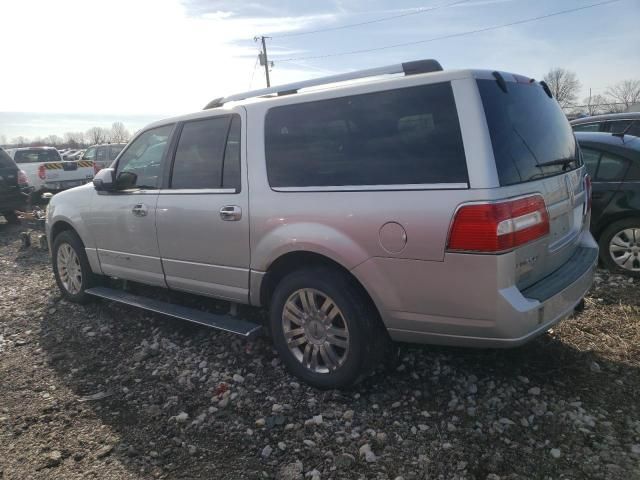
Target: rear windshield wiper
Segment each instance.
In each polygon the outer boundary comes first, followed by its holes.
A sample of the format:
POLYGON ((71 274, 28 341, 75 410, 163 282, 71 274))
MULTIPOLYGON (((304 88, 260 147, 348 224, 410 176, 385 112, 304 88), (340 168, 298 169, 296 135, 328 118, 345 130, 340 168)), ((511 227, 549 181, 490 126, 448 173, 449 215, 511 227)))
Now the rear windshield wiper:
POLYGON ((576 158, 562 158, 564 159, 560 159, 552 160, 540 163, 537 164, 538 167, 544 167, 548 166, 561 165, 566 166, 572 162, 576 162, 576 158))

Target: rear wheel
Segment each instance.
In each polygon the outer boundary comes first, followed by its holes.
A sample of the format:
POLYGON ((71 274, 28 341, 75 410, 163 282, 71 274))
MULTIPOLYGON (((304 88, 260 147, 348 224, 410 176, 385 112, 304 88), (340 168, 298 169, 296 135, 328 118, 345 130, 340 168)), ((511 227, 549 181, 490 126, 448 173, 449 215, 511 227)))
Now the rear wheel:
POLYGON ((91 297, 85 293, 85 290, 93 286, 97 283, 97 279, 91 270, 82 241, 74 231, 66 230, 55 237, 53 244, 52 258, 54 275, 59 288, 64 297, 71 301, 78 303, 85 303, 91 300, 91 297))
POLYGON ((11 211, 9 212, 4 212, 3 215, 8 223, 11 224, 20 224, 18 216, 15 212, 16 211, 11 211))
POLYGON ((342 388, 354 383, 376 365, 381 359, 388 336, 381 324, 377 313, 368 300, 354 285, 352 279, 342 272, 323 267, 295 271, 287 276, 277 285, 271 302, 270 319, 274 344, 284 363, 292 373, 307 383, 319 388, 342 388))
POLYGON ((628 274, 635 276, 640 276, 640 219, 626 219, 614 223, 607 227, 602 234, 599 241, 601 262, 611 271, 628 274))

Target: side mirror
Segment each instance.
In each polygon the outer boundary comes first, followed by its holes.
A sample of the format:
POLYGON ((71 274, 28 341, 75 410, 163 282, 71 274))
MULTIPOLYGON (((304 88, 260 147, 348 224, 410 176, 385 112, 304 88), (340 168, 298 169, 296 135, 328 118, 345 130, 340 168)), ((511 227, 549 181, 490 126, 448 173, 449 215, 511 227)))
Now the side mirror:
POLYGON ((114 191, 116 187, 115 182, 115 173, 114 169, 110 168, 103 168, 94 176, 93 181, 94 188, 98 191, 103 191, 107 192, 114 191))

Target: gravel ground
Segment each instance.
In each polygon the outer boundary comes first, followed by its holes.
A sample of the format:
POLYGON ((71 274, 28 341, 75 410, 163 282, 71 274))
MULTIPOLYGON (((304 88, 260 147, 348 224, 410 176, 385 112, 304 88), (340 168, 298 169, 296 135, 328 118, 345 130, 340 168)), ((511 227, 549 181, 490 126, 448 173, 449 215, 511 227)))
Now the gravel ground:
POLYGON ((585 311, 527 346, 513 350, 469 350, 402 345, 398 364, 377 373, 350 391, 319 392, 300 383, 283 369, 267 338, 247 342, 226 334, 108 302, 79 306, 62 301, 54 284, 47 253, 34 246, 20 251, 19 234, 29 228, 0 223, 0 479, 276 478, 281 479, 502 479, 557 478, 640 479, 640 298, 637 281, 601 272, 587 300, 585 311))

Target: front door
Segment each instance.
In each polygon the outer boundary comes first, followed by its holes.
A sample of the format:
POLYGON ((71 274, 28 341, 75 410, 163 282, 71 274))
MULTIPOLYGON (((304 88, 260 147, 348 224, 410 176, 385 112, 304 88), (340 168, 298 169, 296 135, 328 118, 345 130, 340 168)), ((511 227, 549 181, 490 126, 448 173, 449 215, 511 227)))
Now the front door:
POLYGON ((156 219, 159 249, 167 285, 171 288, 241 302, 248 302, 249 264, 249 222, 247 176, 241 164, 245 165, 244 110, 234 113, 185 122, 178 127, 179 138, 176 144, 168 187, 161 190, 158 197, 156 219))
POLYGON ((94 236, 103 273, 110 276, 137 281, 152 285, 165 286, 156 235, 156 206, 168 144, 174 127, 170 125, 151 129, 138 136, 121 156, 116 167, 116 184, 117 188, 115 192, 96 192, 97 197, 93 200, 91 214, 87 220, 94 236))

